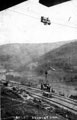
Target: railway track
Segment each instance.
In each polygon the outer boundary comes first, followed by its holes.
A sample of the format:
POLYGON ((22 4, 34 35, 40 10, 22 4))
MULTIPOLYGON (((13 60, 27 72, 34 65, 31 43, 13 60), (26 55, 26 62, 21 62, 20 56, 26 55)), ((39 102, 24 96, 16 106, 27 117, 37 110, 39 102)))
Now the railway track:
MULTIPOLYGON (((74 101, 68 98, 66 98, 59 95, 53 93, 50 93, 52 95, 52 97, 56 98, 57 99, 64 101, 64 102, 70 103, 77 106, 77 102, 74 101)), ((36 91, 40 93, 46 92, 42 90, 36 88, 27 87, 30 88, 31 90, 36 92, 36 91)), ((49 94, 49 93, 48 94, 49 94)))
POLYGON ((55 97, 55 99, 52 98, 48 98, 48 97, 42 96, 42 92, 44 92, 44 91, 41 91, 39 92, 39 90, 36 89, 35 91, 35 88, 32 89, 31 87, 30 90, 27 90, 27 89, 26 90, 31 93, 31 95, 33 95, 36 96, 36 97, 41 99, 42 98, 44 101, 48 102, 58 106, 62 108, 69 110, 71 112, 75 114, 77 114, 77 104, 73 102, 72 104, 71 101, 68 101, 60 98, 57 98, 55 97), (38 91, 38 93, 36 92, 36 90, 38 91), (39 93, 39 94, 38 94, 39 93))
POLYGON ((51 103, 49 104, 53 104, 59 107, 66 109, 71 112, 77 115, 77 109, 73 108, 58 102, 59 101, 54 101, 54 100, 41 95, 42 94, 37 94, 31 91, 30 92, 33 97, 36 97, 45 101, 46 102, 51 103))
MULTIPOLYGON (((77 105, 77 101, 75 100, 69 99, 71 98, 66 98, 62 96, 58 95, 54 93, 51 93, 53 97, 55 97, 61 100, 61 99, 66 101, 67 102, 74 103, 72 104, 77 105)), ((40 90, 40 89, 27 86, 19 84, 20 87, 23 87, 21 86, 32 89, 33 91, 33 89, 38 91, 39 92, 43 92, 43 90, 40 90)), ((14 81, 13 83, 17 84, 18 83, 14 81)), ((10 81, 11 83, 13 82, 11 81, 10 81)))
MULTIPOLYGON (((77 106, 77 103, 76 102, 72 100, 58 95, 53 93, 47 93, 49 94, 53 97, 55 98, 63 101, 77 106)), ((37 91, 42 93, 46 91, 41 90, 41 91, 36 89, 35 91, 33 87, 33 90, 31 90, 36 92, 37 91)))
POLYGON ((74 102, 66 98, 63 98, 54 94, 52 94, 53 97, 57 99, 62 100, 68 103, 70 103, 74 105, 77 105, 77 103, 74 102))
POLYGON ((53 99, 51 98, 46 97, 41 94, 45 91, 39 89, 26 86, 22 85, 19 85, 20 88, 24 90, 26 90, 30 93, 38 98, 38 96, 41 100, 41 98, 45 101, 49 103, 51 103, 58 106, 68 110, 73 113, 76 114, 77 114, 77 103, 72 100, 68 99, 65 98, 60 96, 60 97, 57 95, 51 93, 53 97, 53 99), (37 94, 38 92, 40 94, 37 94), (36 92, 37 90, 37 93, 36 92))

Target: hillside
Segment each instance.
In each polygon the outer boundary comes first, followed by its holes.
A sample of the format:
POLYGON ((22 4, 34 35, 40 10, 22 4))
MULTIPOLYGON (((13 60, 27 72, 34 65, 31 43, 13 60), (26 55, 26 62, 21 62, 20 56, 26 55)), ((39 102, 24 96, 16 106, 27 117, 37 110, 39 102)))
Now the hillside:
POLYGON ((40 65, 42 63, 51 63, 52 67, 54 65, 56 67, 64 69, 65 68, 65 64, 66 64, 70 67, 71 66, 76 68, 77 64, 77 41, 69 43, 68 43, 64 45, 62 45, 62 46, 51 51, 50 51, 41 57, 40 57, 39 61, 40 65))
POLYGON ((50 51, 41 57, 40 58, 38 63, 39 63, 38 67, 36 69, 37 73, 42 75, 43 73, 44 75, 45 70, 49 70, 50 68, 50 66, 56 69, 54 70, 56 71, 52 71, 51 73, 53 77, 55 73, 56 73, 58 77, 57 76, 57 79, 61 77, 61 79, 62 79, 67 76, 75 77, 75 79, 77 78, 76 73, 77 75, 77 41, 73 41, 75 42, 68 43, 64 45, 62 45, 62 46, 51 51, 50 51))
POLYGON ((17 44, 19 43, 15 44, 9 44, 1 45, 0 48, 0 66, 6 69, 10 69, 19 70, 23 71, 29 69, 25 66, 28 64, 35 61, 37 57, 38 59, 39 57, 40 56, 48 52, 49 51, 58 47, 65 43, 66 42, 58 42, 60 43, 44 44, 17 44))

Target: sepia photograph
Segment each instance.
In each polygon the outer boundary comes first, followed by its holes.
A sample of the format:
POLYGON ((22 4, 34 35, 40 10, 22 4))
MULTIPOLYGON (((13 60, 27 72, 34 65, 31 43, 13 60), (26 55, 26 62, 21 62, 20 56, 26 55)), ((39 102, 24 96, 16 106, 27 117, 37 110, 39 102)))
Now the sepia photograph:
POLYGON ((77 0, 0 0, 0 120, 77 120, 77 0))

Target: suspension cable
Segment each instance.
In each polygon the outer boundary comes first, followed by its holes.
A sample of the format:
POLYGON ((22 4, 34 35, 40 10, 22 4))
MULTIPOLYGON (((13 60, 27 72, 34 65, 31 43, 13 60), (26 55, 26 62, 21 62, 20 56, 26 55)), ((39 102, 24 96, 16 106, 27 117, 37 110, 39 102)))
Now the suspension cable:
MULTIPOLYGON (((40 17, 41 18, 37 17, 27 14, 13 10, 8 9, 10 10, 10 11, 21 14, 25 16, 27 16, 38 20, 42 18, 40 17)), ((71 26, 69 25, 56 22, 54 22, 52 21, 51 23, 65 27, 67 27, 77 29, 77 27, 71 26)))

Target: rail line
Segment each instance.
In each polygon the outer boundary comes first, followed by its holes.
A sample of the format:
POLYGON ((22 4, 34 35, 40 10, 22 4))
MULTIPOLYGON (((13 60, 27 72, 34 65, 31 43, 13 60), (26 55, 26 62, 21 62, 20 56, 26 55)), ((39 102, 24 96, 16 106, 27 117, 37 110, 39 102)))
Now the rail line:
MULTIPOLYGON (((36 92, 35 94, 35 90, 33 93, 31 90, 26 90, 37 97, 40 97, 40 99, 43 98, 46 102, 48 99, 48 102, 51 102, 56 105, 60 107, 62 107, 69 110, 70 111, 76 114, 77 114, 77 109, 75 109, 77 106, 77 104, 75 104, 65 101, 61 99, 61 101, 54 100, 50 98, 48 98, 44 96, 43 97, 41 93, 39 96, 36 92), (67 106, 69 105, 64 105, 63 103, 64 103, 64 102, 69 103, 70 107, 67 106), (61 102, 62 102, 63 102, 62 104, 61 102), (73 109, 72 107, 73 105, 73 109)), ((58 98, 57 97, 57 99, 58 99, 58 98)))
POLYGON ((36 93, 30 91, 30 93, 34 96, 43 100, 46 102, 56 105, 62 108, 66 109, 71 112, 77 115, 77 110, 73 109, 75 108, 69 107, 68 106, 58 102, 46 97, 41 95, 37 95, 36 93))
POLYGON ((68 101, 68 99, 65 98, 60 98, 61 96, 60 97, 53 94, 51 93, 52 96, 54 97, 54 99, 51 98, 49 98, 42 95, 42 92, 45 92, 39 89, 36 88, 28 87, 23 85, 19 85, 20 88, 22 88, 24 90, 28 91, 29 93, 31 93, 33 96, 39 97, 41 99, 42 98, 45 101, 49 103, 53 103, 55 105, 59 106, 60 107, 64 108, 64 109, 66 109, 72 112, 72 113, 77 114, 77 104, 76 104, 77 103, 71 100, 68 101), (36 90, 38 91, 38 93, 40 93, 40 94, 38 94, 36 93, 36 90), (34 89, 35 91, 33 91, 34 89), (67 103, 69 103, 68 105, 67 103), (61 100, 59 101, 59 100, 61 100), (62 102, 64 102, 62 103, 62 102), (29 90, 30 89, 30 90, 29 90), (33 91, 33 92, 32 91, 33 91), (40 92, 41 92, 41 93, 40 92), (73 107, 73 108, 72 108, 73 107))
MULTIPOLYGON (((58 100, 60 100, 64 102, 68 103, 74 106, 77 106, 77 102, 74 101, 69 98, 66 98, 62 96, 52 93, 49 94, 53 95, 51 96, 58 100)), ((19 84, 19 85, 23 90, 23 88, 26 89, 26 88, 31 90, 31 91, 35 90, 35 93, 37 90, 40 94, 41 91, 41 93, 46 92, 44 90, 40 90, 40 89, 27 86, 19 84)), ((17 83, 16 82, 16 84, 17 84, 17 83)))
MULTIPOLYGON (((55 95, 57 94, 49 93, 47 94, 52 95, 50 96, 59 100, 61 100, 70 104, 76 105, 77 107, 77 103, 68 99, 61 96, 55 95)), ((41 93, 45 92, 45 91, 41 91, 41 93)), ((33 89, 32 91, 34 91, 33 89)), ((38 91, 39 93, 39 90, 38 91)), ((36 92, 36 91, 35 90, 35 92, 36 92)), ((47 93, 48 92, 46 92, 46 93, 47 93)))
MULTIPOLYGON (((38 91, 43 91, 43 90, 36 88, 30 87, 26 85, 22 85, 21 83, 13 81, 10 81, 10 83, 12 83, 16 85, 16 84, 20 86, 26 87, 31 89, 40 90, 38 91)), ((71 98, 66 98, 62 96, 58 95, 54 93, 50 93, 56 96, 60 97, 64 99, 71 100, 69 101, 73 102, 77 104, 77 101, 75 100, 69 99, 71 98)))
MULTIPOLYGON (((64 100, 58 101, 54 100, 50 98, 48 98, 44 96, 41 95, 43 94, 38 95, 38 94, 34 92, 36 91, 32 92, 31 90, 25 90, 28 91, 30 94, 31 92, 31 95, 38 97, 36 98, 40 97, 39 98, 44 100, 45 101, 53 104, 68 110, 73 113, 76 114, 77 114, 77 109, 74 109, 77 107, 77 103, 75 106, 73 103, 69 103, 70 107, 67 105, 64 105, 64 103, 65 102, 65 104, 68 102, 63 101, 64 100), (73 104, 73 109, 72 107, 73 104), (62 103, 60 102, 64 102, 62 103)), ((22 87, 22 89, 23 89, 23 88, 22 87)), ((26 89, 26 88, 25 87, 25 89, 26 89)), ((33 87, 33 89, 34 89, 34 88, 33 87)))
MULTIPOLYGON (((51 95, 53 95, 51 96, 57 99, 62 100, 65 102, 70 103, 77 106, 77 103, 74 101, 68 98, 65 98, 61 96, 57 95, 53 93, 47 93, 51 95)), ((37 91, 42 93, 46 91, 35 88, 29 87, 28 87, 26 88, 30 88, 32 91, 35 90, 35 93, 37 91)))
POLYGON ((74 105, 77 105, 77 103, 74 102, 65 98, 60 97, 54 94, 52 94, 53 97, 57 99, 62 100, 68 103, 70 103, 74 105))
MULTIPOLYGON (((56 96, 59 97, 60 97, 64 99, 69 100, 74 103, 76 103, 77 106, 77 101, 69 98, 66 98, 64 97, 51 92, 51 94, 56 96)), ((27 87, 28 88, 40 91, 41 92, 45 91, 37 88, 35 88, 23 85, 20 84, 19 86, 27 87)))

